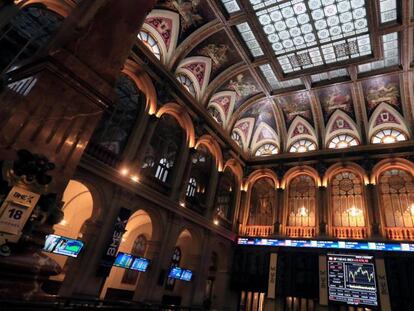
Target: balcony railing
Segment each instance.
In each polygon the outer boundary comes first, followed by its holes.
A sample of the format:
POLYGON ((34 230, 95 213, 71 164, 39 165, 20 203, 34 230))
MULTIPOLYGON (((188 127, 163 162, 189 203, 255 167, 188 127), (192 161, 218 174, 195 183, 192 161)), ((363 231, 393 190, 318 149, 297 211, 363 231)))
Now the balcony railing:
POLYGON ((264 237, 272 235, 274 232, 274 226, 246 226, 240 225, 240 234, 246 236, 259 236, 264 237))
POLYGON ((387 238, 393 240, 414 240, 414 228, 410 228, 392 227, 385 227, 385 231, 386 235, 387 238))
POLYGON ((333 236, 337 238, 347 238, 358 239, 362 239, 367 237, 367 231, 366 227, 333 227, 333 236))
POLYGON ((106 148, 100 145, 93 142, 89 142, 85 151, 86 153, 100 161, 112 167, 117 168, 119 164, 119 159, 118 155, 117 155, 106 148))
POLYGON ((316 235, 316 228, 314 227, 305 227, 291 226, 287 226, 286 229, 286 235, 289 237, 301 237, 306 238, 315 237, 316 235))

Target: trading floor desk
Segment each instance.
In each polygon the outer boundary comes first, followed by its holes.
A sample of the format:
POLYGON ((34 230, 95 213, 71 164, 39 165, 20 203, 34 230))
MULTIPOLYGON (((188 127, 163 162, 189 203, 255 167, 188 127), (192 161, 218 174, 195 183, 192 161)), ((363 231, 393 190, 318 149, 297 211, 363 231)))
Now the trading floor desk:
POLYGON ((238 246, 235 254, 232 275, 232 286, 240 292, 239 310, 248 311, 297 311, 336 310, 340 311, 397 310, 414 310, 414 286, 411 281, 414 277, 414 244, 409 243, 373 241, 284 239, 239 237, 237 241, 238 246))

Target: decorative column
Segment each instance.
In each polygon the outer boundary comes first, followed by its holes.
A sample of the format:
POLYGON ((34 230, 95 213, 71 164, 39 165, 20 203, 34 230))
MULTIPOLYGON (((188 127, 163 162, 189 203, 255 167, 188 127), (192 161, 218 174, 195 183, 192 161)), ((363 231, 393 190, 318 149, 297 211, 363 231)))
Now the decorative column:
POLYGON ((195 148, 188 148, 184 146, 178 156, 176 162, 176 166, 174 170, 174 174, 172 180, 172 186, 170 195, 170 199, 174 201, 180 201, 185 202, 185 192, 189 177, 191 173, 192 162, 191 160, 193 155, 195 154, 196 150, 195 148))
POLYGON ((283 219, 284 203, 284 189, 282 188, 277 188, 276 193, 276 205, 274 229, 274 234, 279 235, 283 232, 281 232, 283 219))
MULTIPOLYGON (((153 136, 158 124, 159 120, 155 115, 150 115, 147 122, 147 125, 145 129, 145 135, 142 140, 141 143, 138 148, 136 148, 134 156, 132 158, 131 163, 133 167, 137 169, 138 172, 140 172, 142 168, 143 163, 145 159, 146 153, 150 145, 153 136)), ((156 165, 158 164, 153 164, 156 165)))
MULTIPOLYGON (((27 64, 8 74, 7 86, 0 94, 0 161, 17 159, 16 151, 25 149, 45 160, 38 163, 41 167, 50 161, 56 167, 50 171, 50 179, 45 193, 40 193, 33 183, 28 183, 26 190, 42 195, 42 203, 33 217, 39 217, 31 223, 33 232, 26 230, 25 239, 16 239, 19 235, 12 235, 6 240, 13 241, 10 246, 11 254, 7 257, 0 257, 0 272, 14 271, 12 275, 8 274, 0 276, 2 281, 14 286, 1 287, 0 296, 9 298, 16 297, 27 299, 40 295, 40 275, 45 272, 49 273, 54 264, 45 262, 41 250, 45 235, 52 232, 52 226, 60 220, 61 215, 57 209, 65 187, 72 177, 87 144, 104 110, 113 104, 115 83, 128 56, 137 34, 147 14, 155 4, 155 0, 99 0, 95 1, 82 1, 65 21, 58 33, 44 53, 31 63, 27 64)), ((32 175, 37 169, 31 166, 27 169, 32 175)), ((27 165, 30 161, 25 157, 20 160, 27 165)), ((16 182, 11 180, 9 186, 15 186, 16 182)))
POLYGON ((319 228, 319 235, 323 236, 327 235, 327 230, 328 210, 328 204, 327 187, 323 186, 319 186, 318 188, 318 192, 317 201, 319 207, 318 208, 319 228))
POLYGON ((368 220, 372 222, 370 224, 371 228, 371 233, 373 237, 379 237, 380 235, 380 212, 378 196, 377 187, 375 184, 367 184, 365 187, 366 192, 367 204, 368 216, 368 220))

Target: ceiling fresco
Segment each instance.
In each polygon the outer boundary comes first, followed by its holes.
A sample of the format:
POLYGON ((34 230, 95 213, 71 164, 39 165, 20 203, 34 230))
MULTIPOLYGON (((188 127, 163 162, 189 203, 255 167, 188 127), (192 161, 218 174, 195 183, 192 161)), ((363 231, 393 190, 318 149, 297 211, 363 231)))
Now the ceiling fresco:
POLYGON ((164 22, 154 27, 154 21, 147 18, 143 28, 159 43, 155 51, 160 50, 159 61, 165 65, 194 97, 195 102, 204 107, 231 137, 237 141, 247 155, 254 156, 262 143, 273 153, 294 152, 307 144, 319 149, 338 145, 351 148, 357 144, 370 144, 372 135, 385 128, 395 128, 410 140, 414 108, 410 96, 414 90, 401 91, 403 85, 413 88, 411 66, 414 62, 414 57, 403 57, 401 49, 412 34, 406 23, 412 24, 411 17, 397 0, 276 0, 272 1, 256 0, 241 1, 237 0, 161 0, 149 17, 165 18, 164 22), (329 140, 342 134, 350 135, 356 139, 353 144, 335 144, 329 140), (289 147, 299 140, 303 146, 289 147))

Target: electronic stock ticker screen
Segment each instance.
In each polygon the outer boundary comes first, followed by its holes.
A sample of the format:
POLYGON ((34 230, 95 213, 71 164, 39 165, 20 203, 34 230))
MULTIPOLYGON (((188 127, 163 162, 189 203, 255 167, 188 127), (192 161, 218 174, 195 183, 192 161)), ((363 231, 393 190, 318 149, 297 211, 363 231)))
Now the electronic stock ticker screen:
POLYGON ((375 270, 373 258, 372 256, 349 255, 328 254, 328 280, 329 300, 333 302, 346 303, 351 305, 372 306, 378 306, 375 270))

